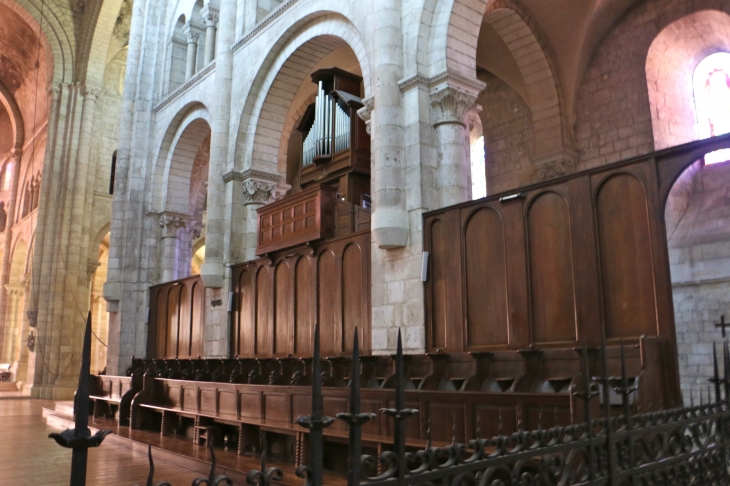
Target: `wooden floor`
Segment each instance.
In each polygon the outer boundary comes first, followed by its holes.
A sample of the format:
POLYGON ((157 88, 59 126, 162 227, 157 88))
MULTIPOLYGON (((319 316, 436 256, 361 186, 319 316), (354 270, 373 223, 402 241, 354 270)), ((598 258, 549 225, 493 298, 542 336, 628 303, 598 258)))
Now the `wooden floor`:
MULTIPOLYGON (((194 469, 201 469, 201 461, 209 461, 207 448, 193 445, 188 439, 173 437, 161 437, 154 432, 133 431, 131 435, 126 427, 117 428, 112 421, 100 421, 91 425, 95 427, 112 429, 119 437, 109 436, 99 448, 90 450, 87 474, 87 485, 130 486, 146 483, 149 470, 145 443, 165 450, 155 457, 155 483, 165 480, 176 486, 190 485, 194 479, 203 475, 194 469), (136 444, 124 446, 125 438, 132 438, 136 444), (183 467, 189 457, 190 467, 183 467)), ((47 424, 41 414, 43 407, 54 408, 54 402, 25 399, 0 399, 0 476, 3 484, 69 485, 71 451, 58 446, 47 434, 62 430, 47 424)), ((259 460, 254 457, 238 455, 234 452, 216 448, 217 474, 239 471, 237 476, 259 466, 259 460)), ((284 473, 283 485, 300 486, 304 481, 295 476, 293 464, 280 464, 270 461, 267 465, 281 467, 284 473)), ((328 476, 324 482, 329 485, 344 484, 346 480, 339 476, 328 476)), ((240 480, 234 484, 243 484, 240 480)))

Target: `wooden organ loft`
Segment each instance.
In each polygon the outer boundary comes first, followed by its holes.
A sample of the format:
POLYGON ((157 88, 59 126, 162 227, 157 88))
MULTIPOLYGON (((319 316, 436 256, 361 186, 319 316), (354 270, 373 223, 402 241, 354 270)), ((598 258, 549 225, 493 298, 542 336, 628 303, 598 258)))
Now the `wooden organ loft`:
POLYGON ((312 80, 318 87, 316 99, 307 109, 295 130, 300 133, 302 138, 296 184, 301 190, 259 209, 259 236, 257 254, 262 255, 305 243, 349 234, 369 229, 370 217, 370 139, 363 122, 357 115, 357 110, 363 106, 359 95, 362 78, 337 68, 319 69, 312 74, 312 80))
MULTIPOLYGON (((584 404, 576 393, 584 389, 585 377, 621 375, 621 354, 625 351, 627 372, 633 386, 632 407, 643 412, 681 405, 664 207, 676 177, 706 152, 730 146, 730 134, 663 150, 423 214, 423 249, 429 253, 424 295, 425 353, 406 356, 406 407, 419 409, 418 416, 407 423, 408 447, 424 447, 430 423, 433 441, 469 440, 478 424, 487 436, 539 428, 542 415, 552 417, 542 427, 581 422, 584 404)), ((302 444, 296 416, 309 413, 314 324, 320 323, 324 378, 324 410, 329 416, 348 409, 350 360, 355 329, 360 333, 363 411, 376 412, 392 403, 395 368, 391 356, 372 356, 371 323, 371 231, 338 223, 339 206, 367 214, 367 136, 357 116, 356 77, 336 70, 322 70, 312 77, 320 87, 318 99, 302 120, 301 190, 260 209, 262 238, 258 258, 232 266, 229 358, 203 358, 204 294, 199 276, 151 287, 147 358, 133 360, 130 377, 97 377, 96 409, 130 421, 130 427, 154 429, 167 435, 188 421, 237 430, 240 454, 255 446, 259 430, 271 431, 271 441, 302 444), (349 125, 349 145, 341 141, 349 125)), ((388 420, 380 416, 365 427, 364 447, 379 450, 393 442, 388 420)), ((619 412, 621 400, 613 395, 591 401, 594 418, 606 402, 619 412)), ((344 423, 324 432, 332 447, 347 434, 344 423)))

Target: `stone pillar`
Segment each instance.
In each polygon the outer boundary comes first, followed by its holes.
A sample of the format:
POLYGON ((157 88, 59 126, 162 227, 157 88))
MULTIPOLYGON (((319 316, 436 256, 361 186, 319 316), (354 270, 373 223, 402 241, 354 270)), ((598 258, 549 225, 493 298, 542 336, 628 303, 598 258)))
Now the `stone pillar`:
MULTIPOLYGON (((12 177, 10 195, 8 202, 5 232, 5 238, 3 248, 3 257, 0 269, 0 285, 4 285, 9 283, 10 268, 12 260, 12 228, 15 222, 14 218, 18 191, 20 168, 22 157, 22 150, 16 147, 11 154, 12 160, 12 177)), ((6 300, 6 294, 0 291, 0 316, 5 316, 7 307, 6 300)), ((0 332, 0 336, 7 335, 4 328, 8 327, 8 321, 4 320, 0 332)), ((3 362, 7 362, 10 358, 3 352, 0 358, 3 362)))
POLYGON ((372 168, 371 190, 373 198, 373 210, 371 222, 372 238, 379 248, 388 249, 404 247, 408 243, 409 229, 409 218, 405 206, 402 190, 404 178, 403 171, 403 109, 401 93, 397 84, 403 73, 402 67, 401 24, 401 2, 397 0, 374 0, 373 19, 374 30, 373 35, 373 70, 375 74, 372 88, 374 103, 361 109, 366 118, 371 118, 372 146, 371 164, 372 168))
MULTIPOLYGON (((270 180, 266 180, 259 177, 263 174, 258 174, 259 178, 249 177, 244 180, 242 185, 243 189, 243 196, 242 200, 246 210, 246 241, 245 243, 246 251, 245 260, 256 258, 255 252, 258 244, 258 214, 256 210, 274 198, 276 187, 276 183, 270 180)), ((250 175, 251 171, 246 171, 250 175)))
POLYGON ((207 66, 215 57, 215 43, 217 26, 219 18, 218 15, 218 11, 212 6, 208 4, 201 10, 201 14, 204 20, 206 27, 204 59, 204 65, 207 66))
POLYGON ((197 45, 200 35, 192 31, 192 27, 188 24, 185 31, 186 41, 187 39, 187 52, 185 72, 185 78, 186 80, 190 78, 195 74, 196 70, 197 49, 197 45))
POLYGON ((184 214, 169 212, 160 213, 159 224, 162 229, 162 263, 161 267, 163 272, 162 277, 164 283, 178 279, 178 266, 179 240, 179 230, 185 227, 188 221, 189 217, 184 214))
POLYGON ((434 88, 431 92, 431 119, 436 132, 438 155, 438 166, 436 178, 440 195, 440 207, 448 206, 469 200, 471 195, 470 181, 471 177, 471 170, 469 148, 466 142, 468 138, 467 121, 468 112, 475 108, 475 103, 478 93, 446 82, 434 88))
MULTIPOLYGON (((221 0, 216 45, 216 68, 214 101, 211 111, 212 118, 207 201, 206 246, 206 257, 201 269, 201 277, 206 288, 221 288, 224 284, 225 274, 224 247, 226 232, 226 188, 222 176, 227 170, 229 155, 228 151, 230 124, 230 106, 233 64, 233 54, 230 48, 234 41, 236 18, 236 0, 221 0)), ((222 297, 227 300, 227 295, 222 297)))
POLYGON ((16 374, 15 378, 16 382, 27 382, 29 378, 28 372, 30 355, 30 351, 27 346, 28 336, 30 332, 29 319, 25 319, 23 312, 26 307, 26 299, 30 285, 30 274, 26 274, 20 284, 22 288, 18 304, 20 325, 18 327, 20 331, 18 342, 19 347, 18 358, 18 365, 16 369, 16 374))
POLYGON ((4 361, 12 363, 19 360, 19 345, 22 325, 21 318, 21 308, 25 287, 19 284, 5 284, 5 291, 7 302, 5 318, 6 324, 6 331, 4 336, 3 351, 4 361))

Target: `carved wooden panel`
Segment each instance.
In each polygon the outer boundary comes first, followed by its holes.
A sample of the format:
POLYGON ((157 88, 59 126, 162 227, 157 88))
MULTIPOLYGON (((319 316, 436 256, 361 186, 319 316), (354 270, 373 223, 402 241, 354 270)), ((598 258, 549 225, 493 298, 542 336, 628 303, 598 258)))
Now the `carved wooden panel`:
POLYGON ((571 342, 576 340, 576 334, 571 233, 569 210, 566 200, 558 193, 550 191, 541 193, 531 201, 527 214, 530 281, 530 301, 532 342, 537 343, 562 342, 571 342))
POLYGON ((646 191, 641 181, 633 175, 626 173, 619 173, 610 177, 599 188, 596 205, 596 216, 598 227, 600 259, 603 281, 604 315, 607 337, 612 338, 657 334, 653 263, 646 191))
POLYGON ((334 236, 335 224, 335 216, 334 211, 336 200, 336 189, 326 186, 315 186, 262 207, 257 210, 259 215, 257 255, 261 255, 308 242, 334 236))
POLYGON ((154 286, 150 288, 150 314, 148 328, 147 357, 152 358, 184 358, 199 357, 203 355, 204 301, 204 295, 202 289, 202 282, 199 276, 193 276, 188 278, 154 286))
POLYGON ((234 354, 240 356, 311 356, 314 323, 319 321, 321 332, 321 353, 326 356, 349 355, 354 329, 359 328, 361 349, 365 354, 370 348, 370 232, 363 232, 314 243, 309 246, 273 254, 269 257, 233 267, 233 289, 236 301, 232 330, 234 354), (251 339, 255 335, 256 348, 246 345, 251 339), (263 309, 269 309, 268 315, 263 309))
POLYGON ((479 208, 471 214, 465 225, 464 240, 466 300, 466 348, 472 350, 491 345, 507 345, 509 340, 508 329, 509 316, 507 306, 508 302, 504 224, 499 213, 491 208, 479 208))

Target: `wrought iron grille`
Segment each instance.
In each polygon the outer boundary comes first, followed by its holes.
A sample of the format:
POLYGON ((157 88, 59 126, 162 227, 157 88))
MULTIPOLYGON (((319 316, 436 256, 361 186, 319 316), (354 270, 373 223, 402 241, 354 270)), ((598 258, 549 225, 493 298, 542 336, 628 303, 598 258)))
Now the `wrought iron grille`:
MULTIPOLYGON (((620 377, 588 377, 587 349, 582 351, 584 371, 583 389, 574 394, 584 402, 585 420, 583 424, 525 431, 483 439, 477 427, 474 439, 462 444, 454 440, 447 447, 432 447, 430 437, 424 449, 413 452, 405 448, 405 421, 417 414, 418 410, 405 408, 402 342, 399 333, 396 363, 395 407, 379 411, 394 420, 393 447, 378 457, 362 455, 361 428, 377 414, 361 413, 359 342, 355 331, 350 389, 350 411, 331 417, 323 415, 319 331, 316 325, 314 344, 311 415, 299 417, 298 424, 309 430, 310 464, 298 468, 295 474, 304 480, 304 486, 321 486, 323 482, 323 430, 339 419, 349 426, 348 465, 348 485, 391 486, 518 486, 607 485, 614 486, 653 485, 730 486, 730 450, 730 352, 727 341, 722 346, 722 378, 716 351, 713 352, 714 370, 707 393, 699 397, 699 405, 645 414, 632 414, 629 397, 635 390, 627 377, 622 344, 620 377), (599 420, 591 417, 590 402, 601 394, 607 398, 611 388, 622 397, 622 414, 612 417, 608 398, 603 401, 603 415, 599 420)), ((74 449, 71 478, 71 486, 85 485, 87 448, 99 445, 108 431, 102 431, 91 438, 88 427, 88 394, 90 343, 90 319, 89 315, 77 399, 76 429, 50 435, 62 445, 74 449)), ((245 480, 250 486, 268 486, 283 479, 281 470, 266 465, 266 450, 264 446, 259 470, 251 470, 245 480)), ((193 486, 233 485, 231 479, 215 473, 215 454, 211 440, 209 445, 212 461, 209 476, 193 480, 193 486)), ((167 482, 154 483, 154 466, 150 447, 150 470, 147 485, 166 486, 167 482)), ((602 352, 605 368, 605 346, 602 352)))

